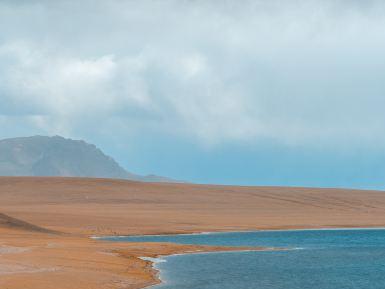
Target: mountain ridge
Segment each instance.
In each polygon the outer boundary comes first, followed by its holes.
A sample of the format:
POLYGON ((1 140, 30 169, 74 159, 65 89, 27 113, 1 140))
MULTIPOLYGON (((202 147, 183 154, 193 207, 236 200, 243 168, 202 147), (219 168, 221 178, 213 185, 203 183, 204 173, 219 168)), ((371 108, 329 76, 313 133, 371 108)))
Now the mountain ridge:
POLYGON ((10 138, 0 140, 0 176, 51 176, 74 177, 87 177, 106 178, 123 179, 148 182, 176 182, 167 178, 155 175, 142 176, 129 172, 110 156, 103 153, 103 151, 96 146, 83 140, 76 140, 59 136, 47 136, 38 135, 34 136, 10 138))

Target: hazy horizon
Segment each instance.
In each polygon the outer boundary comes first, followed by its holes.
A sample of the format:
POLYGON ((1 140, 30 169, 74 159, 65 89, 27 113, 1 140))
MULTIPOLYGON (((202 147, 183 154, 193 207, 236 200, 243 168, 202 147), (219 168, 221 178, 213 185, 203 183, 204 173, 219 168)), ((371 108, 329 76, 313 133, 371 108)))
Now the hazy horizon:
POLYGON ((384 51, 385 45, 385 5, 382 1, 330 0, 321 1, 233 0, 98 1, 83 0, 77 1, 0 1, 0 138, 36 135, 59 135, 75 139, 83 139, 96 145, 130 171, 139 174, 154 174, 193 182, 244 185, 275 185, 385 189, 385 85, 382 77, 385 71, 384 51))

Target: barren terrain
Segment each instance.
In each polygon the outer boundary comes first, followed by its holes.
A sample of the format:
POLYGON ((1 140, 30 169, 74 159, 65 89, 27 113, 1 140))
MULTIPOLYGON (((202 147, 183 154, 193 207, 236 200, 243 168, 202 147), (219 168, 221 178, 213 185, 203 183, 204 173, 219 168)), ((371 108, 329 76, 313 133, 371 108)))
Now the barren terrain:
POLYGON ((230 248, 139 243, 134 244, 105 242, 89 239, 91 235, 175 233, 269 229, 344 227, 385 227, 385 193, 377 191, 299 188, 215 186, 186 184, 144 183, 106 179, 2 177, 0 181, 0 288, 16 289, 21 288, 26 289, 139 288, 158 282, 150 262, 141 260, 140 256, 156 256, 184 252, 234 250, 230 248))

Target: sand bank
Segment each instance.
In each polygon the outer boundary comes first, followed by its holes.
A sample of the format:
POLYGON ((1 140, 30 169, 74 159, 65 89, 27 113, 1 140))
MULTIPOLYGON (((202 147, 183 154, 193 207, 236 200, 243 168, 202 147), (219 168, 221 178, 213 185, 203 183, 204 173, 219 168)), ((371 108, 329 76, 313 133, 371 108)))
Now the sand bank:
POLYGON ((49 235, 41 233, 26 232, 18 230, 6 229, 0 229, 0 239, 3 244, 0 251, 0 288, 14 289, 19 288, 33 289, 92 288, 98 289, 113 288, 141 288, 158 283, 157 272, 152 266, 151 259, 145 260, 140 257, 144 256, 154 258, 173 254, 238 250, 245 250, 251 248, 236 248, 150 243, 119 243, 98 241, 83 237, 49 235))

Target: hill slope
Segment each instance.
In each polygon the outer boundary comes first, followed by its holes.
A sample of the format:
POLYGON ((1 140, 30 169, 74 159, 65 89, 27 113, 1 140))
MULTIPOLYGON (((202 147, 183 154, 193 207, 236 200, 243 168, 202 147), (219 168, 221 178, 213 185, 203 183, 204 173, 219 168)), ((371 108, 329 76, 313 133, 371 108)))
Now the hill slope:
POLYGON ((24 137, 0 140, 0 176, 55 176, 78 177, 99 177, 125 179, 143 181, 158 181, 163 179, 156 176, 140 176, 128 172, 123 168, 112 158, 106 155, 99 149, 95 145, 89 144, 81 140, 76 140, 68 139, 58 136, 51 137, 43 136, 35 136, 31 137, 24 137))
POLYGON ((9 216, 5 214, 1 213, 0 214, 0 228, 14 229, 27 231, 45 233, 54 233, 56 232, 34 225, 29 223, 9 216))
POLYGON ((0 211, 11 216, 48 229, 66 233, 77 233, 91 235, 107 235, 116 234, 120 235, 143 234, 207 232, 211 231, 236 231, 262 229, 278 229, 340 227, 385 227, 385 192, 341 189, 266 187, 211 186, 205 185, 133 182, 125 180, 70 178, 48 178, 36 177, 20 178, 0 177, 0 211))

